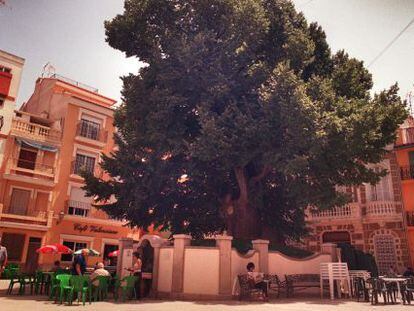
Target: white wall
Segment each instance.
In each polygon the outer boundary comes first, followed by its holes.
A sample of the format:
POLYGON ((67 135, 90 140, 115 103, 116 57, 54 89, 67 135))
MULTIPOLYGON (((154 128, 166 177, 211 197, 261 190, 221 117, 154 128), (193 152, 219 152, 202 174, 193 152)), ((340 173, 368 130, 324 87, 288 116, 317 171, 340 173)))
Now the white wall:
POLYGON ((183 292, 186 294, 218 295, 219 291, 219 249, 215 248, 188 247, 185 249, 184 270, 184 277, 183 292))
POLYGON ((232 283, 234 281, 238 274, 242 274, 247 272, 247 271, 246 267, 249 262, 253 262, 257 268, 259 260, 259 256, 257 252, 253 250, 248 252, 246 255, 241 255, 234 249, 232 249, 231 258, 232 283))
POLYGON ((280 280, 284 280, 287 274, 320 274, 320 263, 328 262, 332 261, 330 254, 322 254, 301 259, 292 258, 284 255, 278 252, 269 252, 269 274, 277 274, 280 280))
POLYGON ((158 291, 163 292, 171 292, 172 279, 173 259, 173 255, 174 249, 171 247, 167 248, 160 248, 159 268, 158 281, 158 291))

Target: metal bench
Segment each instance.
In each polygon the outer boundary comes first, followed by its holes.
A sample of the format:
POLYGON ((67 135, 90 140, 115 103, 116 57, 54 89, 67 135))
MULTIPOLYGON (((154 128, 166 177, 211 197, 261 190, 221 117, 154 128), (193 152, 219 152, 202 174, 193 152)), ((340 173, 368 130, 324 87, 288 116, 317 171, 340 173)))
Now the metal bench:
POLYGON ((254 297, 258 298, 265 299, 265 296, 263 290, 254 287, 254 282, 252 282, 251 278, 250 280, 247 274, 242 274, 238 275, 238 280, 240 288, 239 300, 241 300, 244 298, 250 298, 254 297))
POLYGON ((320 275, 318 274, 295 274, 291 275, 285 275, 286 283, 286 293, 287 297, 293 295, 294 290, 297 289, 318 288, 320 288, 320 275))

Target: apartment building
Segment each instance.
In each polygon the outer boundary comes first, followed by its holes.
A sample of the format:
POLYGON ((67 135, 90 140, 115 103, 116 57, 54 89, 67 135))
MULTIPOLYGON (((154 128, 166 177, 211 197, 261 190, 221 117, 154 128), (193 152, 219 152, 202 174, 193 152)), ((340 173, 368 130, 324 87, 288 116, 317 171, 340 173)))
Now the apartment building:
POLYGON ((102 153, 107 154, 114 148, 113 133, 113 110, 114 100, 99 94, 98 90, 56 74, 50 74, 37 80, 34 92, 26 103, 12 115, 10 129, 7 135, 3 164, 1 168, 0 191, 0 232, 3 242, 7 246, 10 260, 21 263, 27 270, 35 270, 38 265, 49 266, 57 259, 68 265, 72 259, 72 255, 38 255, 35 250, 41 245, 53 243, 62 243, 75 250, 87 247, 95 249, 101 253, 100 257, 89 258, 89 265, 105 258, 107 254, 117 248, 119 238, 124 237, 138 238, 139 232, 126 227, 124 222, 110 219, 105 213, 92 206, 93 200, 85 195, 82 189, 83 179, 80 175, 81 171, 86 170, 102 178, 108 178, 98 165, 102 153))
POLYGON ((328 210, 308 213, 307 220, 312 233, 310 237, 306 239, 307 247, 313 251, 319 251, 322 243, 330 242, 335 243, 348 243, 365 252, 369 252, 375 256, 380 273, 386 273, 391 267, 395 267, 402 272, 410 262, 402 202, 400 174, 396 155, 391 151, 380 164, 373 166, 374 169, 385 169, 390 172, 375 185, 366 184, 358 187, 348 187, 339 189, 349 194, 352 202, 345 206, 328 210))
POLYGON ((414 266, 414 119, 411 115, 400 127, 394 149, 399 167, 399 171, 401 179, 402 189, 402 194, 405 212, 405 216, 406 220, 408 241, 411 260, 411 266, 414 266))

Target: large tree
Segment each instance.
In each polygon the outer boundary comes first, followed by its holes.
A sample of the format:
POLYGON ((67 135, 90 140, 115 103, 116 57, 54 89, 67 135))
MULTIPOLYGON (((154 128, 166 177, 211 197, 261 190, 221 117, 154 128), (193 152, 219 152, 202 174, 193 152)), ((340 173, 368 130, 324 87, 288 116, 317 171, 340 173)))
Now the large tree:
POLYGON ((372 78, 361 62, 342 51, 332 55, 322 28, 315 23, 308 25, 302 13, 298 13, 290 1, 274 0, 125 0, 125 12, 105 24, 108 44, 146 63, 137 74, 124 77, 123 102, 117 111, 115 121, 118 131, 115 137, 118 148, 113 154, 104 157, 102 167, 113 177, 109 182, 85 175, 88 193, 105 203, 111 196, 116 198, 101 207, 112 217, 129 220, 132 226, 161 225, 172 232, 187 232, 197 236, 224 230, 238 238, 268 237, 278 240, 298 237, 305 232, 304 211, 308 206, 327 208, 345 203, 347 198, 335 191, 335 186, 360 184, 364 182, 375 183, 384 172, 374 172, 366 164, 380 162, 386 152, 385 147, 394 141, 396 129, 406 116, 406 111, 397 94, 397 85, 371 96, 372 78))

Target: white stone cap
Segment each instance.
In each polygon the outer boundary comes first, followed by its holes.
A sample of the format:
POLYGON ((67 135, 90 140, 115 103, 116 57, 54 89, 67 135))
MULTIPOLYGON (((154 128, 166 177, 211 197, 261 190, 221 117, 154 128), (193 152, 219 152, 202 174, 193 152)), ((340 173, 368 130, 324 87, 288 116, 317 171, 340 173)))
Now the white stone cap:
POLYGON ((190 239, 192 238, 191 235, 183 234, 177 234, 173 235, 173 238, 176 239, 190 239))
POLYGON ((224 235, 217 235, 213 238, 215 238, 215 240, 233 240, 233 237, 232 236, 224 235))
POLYGON ((253 239, 252 244, 268 244, 270 243, 269 240, 259 239, 255 240, 254 241, 253 239))

